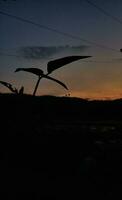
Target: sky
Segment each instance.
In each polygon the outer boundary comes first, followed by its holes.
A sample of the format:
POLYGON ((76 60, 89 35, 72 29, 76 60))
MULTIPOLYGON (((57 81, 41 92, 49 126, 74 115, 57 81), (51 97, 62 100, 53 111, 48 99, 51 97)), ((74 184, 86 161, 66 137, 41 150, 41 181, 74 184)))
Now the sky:
MULTIPOLYGON (((42 69, 46 74, 47 64, 50 60, 54 60, 62 57, 76 55, 88 55, 93 57, 74 62, 54 71, 51 75, 52 77, 60 80, 68 86, 69 90, 68 92, 62 87, 59 85, 49 80, 42 79, 38 88, 37 95, 51 95, 64 96, 69 92, 71 96, 91 99, 122 98, 122 53, 119 51, 122 46, 122 0, 113 0, 109 1, 103 0, 92 0, 90 1, 106 11, 111 15, 117 17, 118 21, 104 14, 84 0, 5 0, 0 0, 0 12, 2 12, 28 20, 37 24, 37 26, 32 23, 27 23, 24 21, 4 15, 0 13, 0 80, 9 82, 19 89, 23 85, 25 89, 25 93, 32 94, 37 80, 36 76, 32 74, 22 72, 14 73, 15 69, 21 67, 36 67, 42 69), (68 33, 70 35, 62 34, 64 33, 68 33)), ((2 85, 0 85, 0 92, 6 93, 10 91, 2 85)))

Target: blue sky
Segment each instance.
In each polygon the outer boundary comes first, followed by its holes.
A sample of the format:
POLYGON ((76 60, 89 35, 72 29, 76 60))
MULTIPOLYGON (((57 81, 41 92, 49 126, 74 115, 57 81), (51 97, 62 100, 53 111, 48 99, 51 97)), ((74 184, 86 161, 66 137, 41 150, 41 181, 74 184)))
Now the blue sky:
MULTIPOLYGON (((8 81, 19 87, 24 84, 26 93, 32 93, 32 91, 37 78, 32 75, 21 73, 15 74, 14 71, 17 67, 38 67, 46 71, 46 63, 50 60, 70 55, 90 55, 94 57, 84 60, 75 62, 63 68, 59 69, 52 74, 53 77, 58 78, 67 84, 70 89, 71 96, 77 96, 87 98, 118 98, 122 97, 121 89, 122 85, 121 75, 122 71, 122 55, 119 51, 122 46, 122 24, 117 22, 106 16, 83 0, 18 0, 14 1, 10 0, 4 1, 0 0, 0 11, 21 17, 54 29, 74 35, 87 40, 116 49, 119 52, 96 47, 91 44, 81 40, 75 39, 43 29, 35 26, 0 14, 0 23, 1 27, 0 32, 0 80, 8 81), (27 54, 27 48, 29 53, 27 54)), ((93 2, 121 20, 122 20, 122 0, 113 0, 109 1, 103 0, 91 0, 93 2)), ((54 83, 43 79, 38 90, 38 95, 44 94, 65 95, 66 91, 54 83)), ((8 90, 1 85, 0 90, 2 92, 8 92, 8 90)))

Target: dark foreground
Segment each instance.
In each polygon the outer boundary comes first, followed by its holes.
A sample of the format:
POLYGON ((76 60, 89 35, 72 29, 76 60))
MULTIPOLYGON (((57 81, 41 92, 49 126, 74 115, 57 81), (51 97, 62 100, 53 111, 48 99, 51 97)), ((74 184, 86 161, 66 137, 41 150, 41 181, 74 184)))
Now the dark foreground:
POLYGON ((1 179, 2 186, 1 189, 5 199, 42 199, 47 197, 57 199, 87 199, 93 198, 97 199, 112 198, 121 199, 122 195, 121 188, 122 190, 122 100, 108 101, 89 101, 75 98, 57 97, 40 97, 22 96, 4 95, 0 94, 0 121, 1 125, 0 136, 0 155, 1 175, 3 175, 1 179))

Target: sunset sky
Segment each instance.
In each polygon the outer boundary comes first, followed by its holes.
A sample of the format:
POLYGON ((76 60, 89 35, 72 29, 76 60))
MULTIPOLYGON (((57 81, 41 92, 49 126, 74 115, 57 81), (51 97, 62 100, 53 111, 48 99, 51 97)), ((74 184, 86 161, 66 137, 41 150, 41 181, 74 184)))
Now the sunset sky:
MULTIPOLYGON (((10 82, 19 89, 22 85, 25 87, 25 93, 29 93, 32 94, 37 78, 36 76, 25 72, 14 73, 15 69, 19 67, 36 67, 42 69, 46 72, 46 65, 48 61, 66 56, 75 55, 90 55, 92 58, 81 60, 65 66, 52 73, 51 76, 64 82, 69 87, 69 93, 73 96, 84 98, 100 99, 107 98, 122 98, 122 53, 119 51, 122 46, 122 0, 90 0, 95 4, 107 12, 112 16, 116 17, 115 19, 106 15, 96 8, 91 5, 85 0, 15 0, 17 1, 7 0, 6 1, 0 0, 0 80, 10 82), (3 13, 16 16, 34 23, 28 23, 18 19, 3 14, 3 13), (69 36, 64 34, 68 32, 69 36), (57 31, 50 31, 54 29, 57 31)), ((62 96, 68 93, 59 85, 43 78, 40 83, 37 94, 40 95, 55 95, 62 96)), ((9 92, 9 90, 0 84, 0 92, 9 92)))

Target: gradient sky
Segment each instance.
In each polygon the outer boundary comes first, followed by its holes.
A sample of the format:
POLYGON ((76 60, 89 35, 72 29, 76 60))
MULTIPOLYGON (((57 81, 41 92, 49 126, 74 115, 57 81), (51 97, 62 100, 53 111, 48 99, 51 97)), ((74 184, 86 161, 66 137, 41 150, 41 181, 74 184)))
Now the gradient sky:
MULTIPOLYGON (((120 53, 118 49, 122 48, 122 23, 119 23, 106 16, 83 0, 15 0, 17 1, 8 0, 4 1, 0 0, 0 11, 15 15, 58 30, 64 32, 83 38, 90 41, 116 49, 118 52, 97 47, 81 40, 70 38, 35 26, 0 14, 0 80, 10 82, 19 88, 24 85, 26 93, 32 93, 37 79, 34 75, 22 72, 18 73, 14 73, 14 70, 19 67, 38 67, 46 72, 46 63, 51 60, 59 58, 63 56, 76 55, 90 55, 94 57, 88 59, 75 62, 57 70, 51 76, 63 81, 69 87, 71 96, 75 96, 85 98, 95 98, 99 99, 108 98, 122 98, 122 53, 120 53)), ((122 0, 91 0, 93 2, 121 20, 122 20, 122 0)), ((60 86, 43 78, 38 89, 38 95, 65 95, 66 91, 60 86)), ((0 85, 0 92, 9 92, 4 86, 0 85)))

